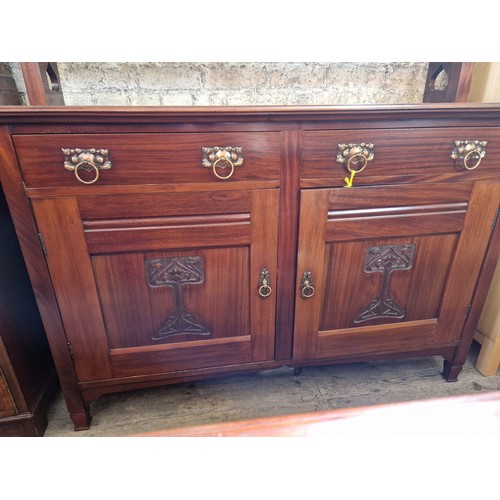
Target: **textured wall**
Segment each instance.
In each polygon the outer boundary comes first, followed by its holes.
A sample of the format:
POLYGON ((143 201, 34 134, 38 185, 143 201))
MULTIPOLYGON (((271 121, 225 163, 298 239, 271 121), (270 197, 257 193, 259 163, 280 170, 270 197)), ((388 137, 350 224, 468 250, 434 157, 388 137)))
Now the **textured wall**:
MULTIPOLYGON (((392 103, 421 103, 426 77, 427 63, 312 63, 197 63, 193 62, 181 63, 58 63, 66 105, 228 105, 321 104, 392 103)), ((25 103, 26 99, 19 63, 9 63, 25 103)))

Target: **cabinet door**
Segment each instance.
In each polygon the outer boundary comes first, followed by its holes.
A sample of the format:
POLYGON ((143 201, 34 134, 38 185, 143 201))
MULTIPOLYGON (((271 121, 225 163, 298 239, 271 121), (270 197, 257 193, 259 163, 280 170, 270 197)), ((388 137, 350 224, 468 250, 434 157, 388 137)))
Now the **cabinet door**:
POLYGON ((79 380, 84 381, 145 375, 270 360, 274 357, 275 285, 276 281, 278 190, 143 194, 104 196, 72 197, 33 200, 34 213, 47 250, 47 260, 79 380))
POLYGON ((491 233, 493 221, 500 202, 500 183, 452 183, 443 188, 436 185, 371 187, 346 189, 311 189, 302 191, 301 200, 294 352, 294 359, 353 357, 367 353, 384 353, 423 350, 428 348, 457 345, 491 233))

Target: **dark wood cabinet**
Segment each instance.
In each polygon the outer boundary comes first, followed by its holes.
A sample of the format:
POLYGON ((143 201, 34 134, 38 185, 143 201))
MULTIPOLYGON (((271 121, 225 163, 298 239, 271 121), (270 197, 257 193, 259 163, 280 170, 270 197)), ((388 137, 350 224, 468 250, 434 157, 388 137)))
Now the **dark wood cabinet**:
POLYGON ((25 436, 42 436, 47 426, 46 410, 51 398, 57 389, 57 377, 42 323, 10 215, 2 188, 0 185, 0 436, 20 437, 25 436))
MULTIPOLYGON (((68 406, 76 430, 89 427, 89 404, 102 394, 217 375, 273 368, 404 356, 439 355, 445 359, 444 378, 455 381, 466 358, 474 328, 500 248, 500 232, 494 229, 500 203, 500 109, 494 106, 446 105, 350 107, 164 108, 48 108, 0 109, 0 173, 68 406)), ((9 394, 0 382, 0 411, 11 409, 9 394)))

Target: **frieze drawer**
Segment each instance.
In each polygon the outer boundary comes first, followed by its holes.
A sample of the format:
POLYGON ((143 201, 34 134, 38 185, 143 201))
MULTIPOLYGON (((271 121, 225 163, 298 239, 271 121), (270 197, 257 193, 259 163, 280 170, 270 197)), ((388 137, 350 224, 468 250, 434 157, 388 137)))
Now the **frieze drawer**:
POLYGON ((280 132, 249 132, 242 133, 102 134, 84 134, 18 135, 13 138, 24 179, 28 188, 99 186, 128 185, 146 185, 167 184, 173 187, 185 183, 201 183, 206 185, 227 184, 239 181, 268 182, 270 187, 278 184, 280 159, 280 132))
POLYGON ((404 129, 324 130, 304 131, 301 170, 301 187, 338 186, 345 186, 345 177, 356 171, 353 182, 353 187, 358 185, 417 182, 432 182, 448 180, 477 180, 488 179, 498 175, 497 167, 500 161, 500 128, 410 128, 404 129))

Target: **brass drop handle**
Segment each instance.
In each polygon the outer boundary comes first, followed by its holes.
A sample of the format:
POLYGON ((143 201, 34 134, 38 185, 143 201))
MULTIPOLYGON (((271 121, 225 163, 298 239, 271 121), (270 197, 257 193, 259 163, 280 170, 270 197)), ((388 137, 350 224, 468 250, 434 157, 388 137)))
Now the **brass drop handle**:
POLYGON ((109 149, 83 149, 77 148, 73 149, 65 148, 61 148, 64 156, 64 168, 69 171, 73 172, 77 180, 82 183, 87 185, 96 183, 99 179, 101 170, 107 170, 111 169, 111 162, 109 159, 109 149), (93 172, 93 176, 90 180, 86 180, 81 176, 82 171, 93 172))
POLYGON ((468 140, 458 140, 454 142, 454 147, 450 156, 451 159, 455 160, 459 159, 463 161, 464 168, 468 170, 473 170, 477 168, 486 154, 486 149, 487 141, 482 141, 476 140, 472 141, 468 140))
POLYGON ((341 164, 345 164, 348 171, 352 174, 353 172, 357 174, 363 171, 366 167, 368 163, 374 159, 374 143, 361 143, 359 144, 338 144, 337 162, 341 164))
POLYGON ((214 176, 221 180, 226 180, 232 177, 235 171, 235 167, 240 167, 243 163, 243 148, 230 146, 222 147, 214 146, 216 147, 202 147, 202 166, 206 168, 211 168, 214 176))
POLYGON ((220 179, 224 180, 228 179, 233 175, 235 167, 234 163, 233 163, 229 157, 219 157, 214 163, 212 169, 215 176, 220 179), (229 173, 225 175, 219 175, 217 168, 219 168, 224 170, 228 167, 230 167, 229 173))
POLYGON ((314 295, 315 291, 315 289, 312 284, 312 275, 311 271, 307 270, 303 273, 303 275, 301 283, 301 296, 306 299, 310 298, 314 295))
POLYGON ((262 298, 266 298, 270 296, 272 292, 272 290, 270 284, 270 276, 269 272, 267 268, 263 268, 261 272, 259 283, 258 293, 262 298))

